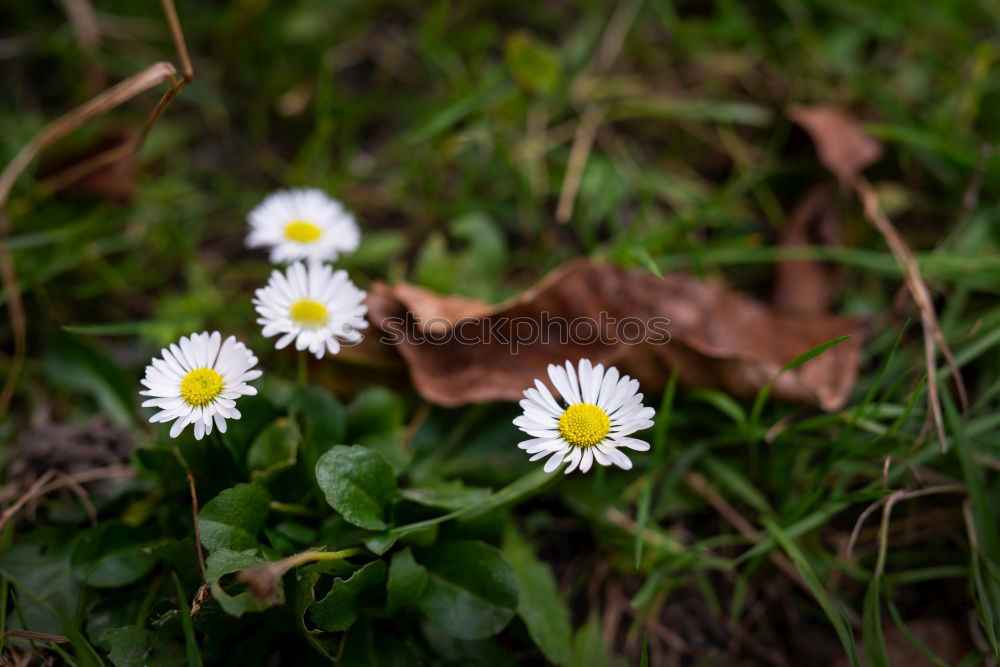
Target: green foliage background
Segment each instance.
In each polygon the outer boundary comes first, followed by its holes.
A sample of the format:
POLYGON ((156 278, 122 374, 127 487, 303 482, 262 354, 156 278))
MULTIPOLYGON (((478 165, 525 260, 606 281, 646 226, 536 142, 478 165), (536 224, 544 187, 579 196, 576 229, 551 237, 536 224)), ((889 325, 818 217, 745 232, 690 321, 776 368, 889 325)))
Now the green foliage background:
MULTIPOLYGON (((892 635, 914 618, 973 616, 965 665, 1000 651, 1000 544, 997 537, 1000 377, 998 206, 1000 115, 996 2, 783 1, 772 2, 280 2, 243 1, 178 5, 196 73, 142 148, 135 197, 124 205, 85 193, 45 196, 38 171, 21 180, 8 205, 13 255, 29 317, 29 357, 10 416, 0 426, 0 454, 8 468, 20 458, 19 437, 32 422, 85 424, 97 414, 134 437, 136 477, 95 496, 96 526, 72 496, 51 496, 30 521, 8 524, 0 556, 0 628, 63 634, 69 644, 33 643, 73 664, 152 664, 329 660, 347 664, 611 664, 613 653, 638 663, 644 634, 664 625, 693 645, 692 622, 708 639, 684 659, 756 664, 751 645, 776 649, 794 664, 822 664, 839 654, 888 665, 892 635), (516 293, 566 258, 586 254, 642 269, 686 270, 766 298, 787 213, 811 185, 829 178, 785 112, 795 103, 826 103, 854 112, 888 151, 869 172, 887 211, 915 249, 971 394, 968 412, 954 404, 948 370, 940 369, 949 441, 946 454, 928 432, 921 332, 897 297, 902 280, 891 254, 845 191, 844 247, 814 251, 846 270, 837 308, 869 320, 862 375, 847 407, 830 415, 768 401, 761 411, 716 391, 665 390, 650 454, 634 457, 637 468, 548 481, 517 451, 512 405, 426 410, 405 385, 375 386, 382 369, 330 361, 311 388, 295 387, 295 359, 260 338, 248 297, 271 271, 262 254, 243 249, 244 214, 276 186, 314 185, 343 200, 363 224, 363 247, 340 263, 359 281, 406 279, 440 291, 496 301, 516 293), (136 394, 143 366, 162 344, 203 327, 236 333, 263 357, 262 396, 239 403, 245 417, 220 441, 171 440, 147 427, 136 394), (593 104, 605 114, 568 225, 553 221, 577 120, 593 104), (360 548, 352 557, 301 565, 274 581, 275 607, 248 592, 232 573, 309 549, 360 548), (865 532, 848 560, 842 544, 861 511, 893 490, 959 484, 967 494, 899 501, 883 536, 865 532), (201 583, 186 472, 196 480, 211 596, 193 616, 188 611, 201 583), (741 535, 690 485, 694 472, 753 526, 756 537, 741 535), (616 634, 602 630, 614 585, 630 603, 628 625, 616 634), (600 592, 587 590, 593 572, 609 572, 600 592), (731 654, 733 625, 749 634, 731 654), (789 560, 798 583, 772 561, 789 560)), ((156 3, 113 0, 95 3, 104 39, 93 55, 83 54, 56 3, 7 2, 1 28, 0 155, 6 162, 43 124, 91 96, 87 73, 102 69, 112 81, 175 56, 156 3)), ((139 127, 155 92, 74 133, 63 148, 82 148, 108 130, 139 127)), ((0 320, 0 376, 10 372, 10 324, 0 320)))

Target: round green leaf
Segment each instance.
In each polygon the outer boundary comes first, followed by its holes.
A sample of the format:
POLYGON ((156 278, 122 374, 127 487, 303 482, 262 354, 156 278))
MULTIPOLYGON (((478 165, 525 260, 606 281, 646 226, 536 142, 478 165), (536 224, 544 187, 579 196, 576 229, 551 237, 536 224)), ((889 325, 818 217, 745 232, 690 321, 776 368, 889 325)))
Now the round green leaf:
POLYGON ((423 613, 451 635, 464 639, 482 639, 500 632, 514 616, 518 602, 518 587, 513 571, 499 550, 480 541, 457 541, 443 543, 422 554, 421 561, 429 573, 427 584, 418 604, 423 613))
POLYGON ((222 579, 229 575, 267 563, 268 561, 246 553, 221 549, 210 554, 206 561, 206 577, 210 584, 212 596, 227 613, 237 617, 247 612, 264 610, 274 603, 279 604, 284 603, 284 589, 280 579, 275 583, 278 587, 277 594, 271 598, 261 598, 248 589, 230 594, 223 585, 222 579))
POLYGON ((316 479, 329 504, 349 523, 370 530, 385 530, 388 525, 385 520, 386 511, 396 492, 395 478, 392 467, 379 453, 361 446, 336 446, 322 456, 316 464, 316 479))
POLYGON ((293 421, 286 418, 279 418, 266 427, 254 440, 247 453, 247 465, 255 482, 267 479, 272 474, 295 464, 301 437, 297 424, 293 421))
POLYGON ((510 524, 504 534, 503 552, 513 569, 520 590, 517 612, 524 622, 532 639, 550 662, 559 665, 569 664, 572 629, 569 610, 559 593, 556 580, 548 565, 538 559, 527 541, 519 534, 514 526, 510 524))
POLYGON ((337 398, 325 390, 314 386, 299 388, 289 405, 290 414, 294 415, 302 434, 300 459, 310 471, 314 469, 319 458, 333 446, 344 443, 347 423, 346 410, 337 398))
POLYGON ((367 589, 373 589, 380 586, 385 581, 386 569, 384 561, 377 560, 363 566, 346 579, 336 578, 326 596, 313 604, 310 608, 310 616, 316 626, 328 631, 342 631, 348 629, 354 622, 362 605, 363 595, 367 589))
POLYGON ((257 533, 264 524, 270 508, 270 493, 260 485, 243 483, 223 491, 202 508, 198 517, 198 521, 202 544, 209 550, 228 549, 237 551, 254 549, 258 546, 257 533))
POLYGON ((109 658, 116 667, 181 667, 187 664, 183 647, 176 643, 160 637, 149 630, 139 626, 125 626, 108 630, 101 639, 109 648, 109 658))
POLYGON ((428 577, 426 569, 415 561, 411 550, 407 548, 394 554, 390 563, 387 587, 387 608, 391 614, 403 606, 415 602, 420 596, 426 586, 428 577))

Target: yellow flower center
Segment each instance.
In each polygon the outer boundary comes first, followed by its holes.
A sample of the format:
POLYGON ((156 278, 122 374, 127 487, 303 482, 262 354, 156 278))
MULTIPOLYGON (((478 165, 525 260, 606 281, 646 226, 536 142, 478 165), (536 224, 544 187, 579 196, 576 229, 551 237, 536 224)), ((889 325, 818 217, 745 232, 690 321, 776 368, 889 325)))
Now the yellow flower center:
POLYGON ((182 380, 180 391, 182 398, 190 405, 196 407, 204 407, 214 401, 222 392, 224 385, 223 376, 213 369, 199 368, 188 372, 182 380))
POLYGON ((286 225, 284 231, 286 238, 293 241, 301 243, 310 243, 319 239, 321 235, 322 231, 319 226, 307 221, 298 219, 290 222, 286 225))
POLYGON ((289 314, 290 318, 297 324, 303 328, 312 329, 320 328, 326 324, 329 318, 329 313, 326 307, 321 303, 317 301, 309 299, 301 299, 293 304, 290 309, 289 314))
POLYGON ((559 419, 558 430, 563 439, 567 442, 578 447, 586 448, 600 443, 610 431, 611 427, 610 419, 605 411, 596 405, 585 403, 570 405, 559 419))

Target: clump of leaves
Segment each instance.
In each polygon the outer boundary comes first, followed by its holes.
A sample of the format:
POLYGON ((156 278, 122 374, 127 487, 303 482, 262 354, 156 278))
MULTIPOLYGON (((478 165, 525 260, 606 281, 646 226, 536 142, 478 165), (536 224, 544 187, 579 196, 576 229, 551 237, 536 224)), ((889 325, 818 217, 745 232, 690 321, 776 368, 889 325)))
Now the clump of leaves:
POLYGON ((432 450, 428 425, 415 437, 406 435, 401 399, 381 388, 362 392, 346 407, 324 389, 302 386, 278 404, 257 396, 227 434, 197 442, 185 436, 169 445, 147 444, 135 451, 139 477, 121 484, 99 509, 119 508, 121 517, 80 532, 61 527, 38 528, 23 535, 4 554, 3 570, 17 614, 7 620, 8 627, 68 637, 91 655, 105 651, 114 664, 171 664, 187 655, 211 662, 220 657, 226 637, 236 631, 275 654, 341 657, 342 664, 373 664, 388 652, 413 665, 452 655, 503 655, 510 650, 490 641, 519 618, 518 627, 502 643, 523 649, 532 644, 552 661, 564 665, 570 650, 570 614, 557 594, 551 570, 533 554, 504 508, 542 489, 552 477, 534 471, 497 490, 448 482, 416 467, 432 450), (395 647, 368 641, 371 632, 391 617, 395 647), (203 503, 192 526, 191 495, 183 481, 189 469, 203 503), (84 628, 76 628, 77 612, 91 608, 84 628), (199 559, 205 553, 203 588, 199 559))

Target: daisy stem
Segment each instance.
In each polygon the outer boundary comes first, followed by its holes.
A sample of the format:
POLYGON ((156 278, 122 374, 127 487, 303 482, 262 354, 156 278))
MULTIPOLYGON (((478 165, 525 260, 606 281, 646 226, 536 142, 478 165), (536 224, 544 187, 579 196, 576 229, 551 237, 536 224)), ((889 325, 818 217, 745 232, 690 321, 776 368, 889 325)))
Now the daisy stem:
POLYGON ((308 386, 308 361, 306 350, 299 351, 298 362, 298 385, 303 388, 308 386))
POLYGON ((246 476, 247 472, 237 453, 229 443, 228 439, 219 431, 215 431, 215 439, 218 444, 227 454, 229 458, 231 458, 236 468, 240 475, 246 476))

